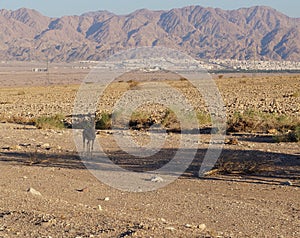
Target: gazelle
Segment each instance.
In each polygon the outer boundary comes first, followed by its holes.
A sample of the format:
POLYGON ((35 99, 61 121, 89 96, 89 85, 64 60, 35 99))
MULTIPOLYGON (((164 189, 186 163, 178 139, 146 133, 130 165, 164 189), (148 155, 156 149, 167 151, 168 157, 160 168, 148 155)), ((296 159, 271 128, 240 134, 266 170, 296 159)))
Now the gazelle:
POLYGON ((94 142, 96 137, 95 120, 92 116, 89 115, 89 118, 86 120, 85 121, 83 128, 82 136, 83 138, 83 151, 90 152, 94 151, 93 150, 94 142))

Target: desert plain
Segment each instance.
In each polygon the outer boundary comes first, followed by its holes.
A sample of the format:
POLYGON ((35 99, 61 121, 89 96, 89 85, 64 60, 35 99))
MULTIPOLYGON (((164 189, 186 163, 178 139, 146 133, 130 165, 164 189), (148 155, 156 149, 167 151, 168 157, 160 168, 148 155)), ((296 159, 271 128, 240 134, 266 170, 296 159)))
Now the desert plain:
MULTIPOLYGON (((89 70, 77 68, 70 65, 63 66, 59 65, 51 66, 49 72, 32 72, 31 68, 36 66, 19 64, 17 65, 1 64, 0 83, 0 164, 1 168, 0 181, 0 237, 208 237, 282 237, 291 238, 300 236, 300 142, 288 142, 277 140, 280 131, 270 125, 266 130, 253 126, 237 125, 227 133, 222 152, 214 171, 199 179, 197 172, 210 142, 209 125, 204 125, 199 136, 199 147, 194 160, 187 170, 174 182, 162 188, 150 192, 138 193, 118 190, 98 180, 85 166, 79 155, 73 137, 72 128, 37 128, 32 121, 40 116, 72 115, 76 95, 89 70)), ((295 74, 273 74, 233 75, 212 75, 221 94, 226 108, 228 121, 236 116, 237 112, 242 113, 252 110, 261 113, 298 119, 300 115, 300 76, 295 74)), ((133 158, 122 152, 116 144, 110 130, 97 130, 96 140, 103 144, 106 152, 114 163, 132 171, 154 170, 167 163, 177 150, 180 133, 172 132, 168 133, 168 141, 157 155, 147 158, 139 159, 133 158)), ((100 112, 108 112, 113 103, 127 90, 137 90, 146 82, 118 79, 105 94, 99 105, 100 112)), ((205 111, 205 105, 186 81, 178 79, 167 82, 173 87, 184 93, 196 110, 205 111)), ((120 131, 125 136, 132 136, 141 143, 146 142, 150 132, 146 130, 120 131)), ((149 180, 149 184, 158 182, 149 180)), ((158 90, 161 82, 157 81, 158 90)))

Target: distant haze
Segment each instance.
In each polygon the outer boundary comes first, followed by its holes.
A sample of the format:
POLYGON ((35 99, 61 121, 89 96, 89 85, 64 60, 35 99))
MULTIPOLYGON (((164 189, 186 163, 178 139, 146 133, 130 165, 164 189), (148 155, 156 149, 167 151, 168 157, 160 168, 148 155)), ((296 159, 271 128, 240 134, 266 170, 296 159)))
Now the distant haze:
POLYGON ((290 0, 286 1, 278 0, 249 0, 245 1, 219 0, 184 0, 186 1, 178 0, 167 1, 157 0, 146 1, 134 0, 120 0, 108 1, 90 0, 86 1, 78 0, 60 0, 44 1, 28 0, 24 1, 16 0, 5 0, 1 2, 1 8, 16 10, 20 8, 28 8, 35 9, 47 16, 54 17, 60 17, 64 15, 80 15, 85 12, 91 11, 106 10, 118 14, 128 14, 136 10, 145 8, 153 10, 169 10, 175 8, 179 8, 190 5, 200 5, 204 7, 222 8, 223 9, 229 10, 260 5, 269 6, 292 17, 300 17, 300 0, 290 0))

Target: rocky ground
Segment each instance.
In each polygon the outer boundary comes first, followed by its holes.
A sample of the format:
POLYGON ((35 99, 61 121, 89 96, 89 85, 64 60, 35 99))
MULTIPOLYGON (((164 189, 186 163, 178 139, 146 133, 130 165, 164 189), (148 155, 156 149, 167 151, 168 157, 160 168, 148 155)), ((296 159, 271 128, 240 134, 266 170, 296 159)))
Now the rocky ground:
MULTIPOLYGON (((83 81, 89 71, 78 70, 76 71, 63 69, 63 74, 58 70, 55 72, 51 72, 50 76, 44 73, 39 74, 33 73, 4 73, 0 74, 0 83, 6 87, 0 88, 0 117, 4 118, 16 116, 31 117, 36 117, 42 115, 62 114, 67 115, 71 114, 74 108, 74 101, 78 93, 78 82, 83 81), (22 81, 24 77, 29 80, 22 81), (50 83, 47 81, 50 77, 50 83)), ((242 112, 248 110, 256 110, 262 112, 274 113, 285 115, 299 116, 300 112, 300 77, 297 75, 258 75, 253 78, 244 75, 236 78, 235 76, 219 79, 218 76, 215 80, 222 96, 226 107, 228 117, 232 115, 236 112, 242 112)), ((130 89, 137 90, 140 88, 147 87, 147 82, 141 82, 134 84, 128 82, 128 76, 120 79, 110 86, 107 91, 101 99, 98 109, 102 111, 109 111, 117 100, 126 91, 130 89)), ((196 109, 201 111, 206 110, 204 101, 198 91, 192 88, 188 82, 179 80, 175 81, 166 82, 167 85, 180 91, 191 103, 196 109)), ((165 96, 172 99, 172 94, 165 96)), ((131 101, 138 100, 132 96, 131 101)), ((91 96, 87 92, 86 97, 91 96)), ((161 87, 158 83, 157 88, 161 87)), ((89 89, 94 88, 91 85, 89 89)))
MULTIPOLYGON (((172 184, 151 192, 141 193, 132 193, 115 189, 98 180, 86 168, 78 155, 71 130, 39 130, 32 126, 7 123, 0 123, 0 164, 1 168, 0 181, 0 237, 187 237, 300 237, 300 204, 299 200, 300 176, 300 162, 299 143, 275 143, 272 135, 252 134, 239 133, 228 135, 218 163, 220 168, 230 173, 213 173, 200 179, 197 174, 204 155, 209 145, 210 135, 204 133, 199 135, 198 142, 199 149, 193 162, 182 176, 172 184)), ((276 110, 280 113, 297 116, 299 112, 299 77, 289 75, 283 76, 256 78, 229 78, 217 79, 217 83, 223 96, 229 111, 254 107, 264 111, 276 110)), ((33 116, 58 113, 67 114, 72 113, 72 107, 78 86, 67 86, 55 84, 46 86, 17 86, 0 88, 2 122, 7 121, 7 115, 33 116)), ((168 140, 159 155, 152 157, 151 161, 139 160, 120 152, 110 131, 100 131, 96 138, 103 146, 113 162, 124 168, 135 171, 144 171, 165 164, 178 148, 179 134, 168 134, 168 140)), ((135 139, 144 144, 148 140, 150 132, 131 132, 135 139)), ((129 83, 121 82, 121 91, 127 89, 129 83)), ((179 89, 189 91, 186 87, 179 87, 182 82, 176 83, 179 89)), ((150 186, 160 182, 149 179, 150 186)), ((109 96, 117 98, 120 90, 109 96)), ((126 131, 117 131, 128 136, 126 131)), ((66 73, 65 80, 69 79, 66 73)))

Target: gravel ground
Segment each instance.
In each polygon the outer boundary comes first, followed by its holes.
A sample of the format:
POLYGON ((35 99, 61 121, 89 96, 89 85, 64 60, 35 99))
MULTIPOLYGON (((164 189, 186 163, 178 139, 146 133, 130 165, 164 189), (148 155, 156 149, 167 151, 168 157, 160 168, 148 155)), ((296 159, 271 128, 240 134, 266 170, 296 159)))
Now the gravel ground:
MULTIPOLYGON (((300 190, 300 164, 299 143, 275 143, 271 135, 253 134, 229 134, 218 163, 220 167, 230 167, 230 173, 213 173, 201 179, 196 176, 210 141, 210 135, 199 134, 199 149, 193 162, 181 177, 170 184, 155 191, 143 193, 133 193, 117 190, 96 179, 84 165, 77 153, 71 130, 39 130, 34 127, 0 122, 0 165, 2 169, 0 176, 0 237, 188 237, 300 237, 300 190)), ((30 73, 10 72, 1 73, 0 106, 1 122, 13 117, 36 117, 40 115, 71 114, 79 83, 88 72, 72 70, 72 74, 67 71, 50 74, 53 84, 47 84, 47 75, 30 73), (55 81, 55 75, 60 77, 55 81), (23 78, 29 79, 24 83, 23 78)), ((300 111, 300 77, 295 75, 265 76, 254 78, 226 78, 216 80, 230 116, 237 110, 241 111, 254 108, 260 111, 298 116, 300 111)), ((160 166, 169 161, 176 151, 181 137, 177 134, 170 133, 160 153, 147 159, 137 159, 121 152, 116 144, 110 131, 102 131, 97 134, 97 139, 115 164, 132 171, 147 171, 160 166)), ((118 97, 131 86, 127 81, 115 84, 105 96, 99 107, 104 110, 109 108, 118 97)), ((197 97, 196 91, 186 86, 185 80, 169 83, 182 92, 199 108, 204 108, 203 101, 197 97)), ((151 132, 117 132, 131 134, 138 142, 146 144, 151 132)), ((154 181, 149 180, 150 187, 154 181)))
MULTIPOLYGON (((257 159, 270 162, 268 168, 263 172, 250 175, 243 174, 213 175, 200 179, 195 176, 193 166, 174 183, 153 192, 139 193, 122 192, 104 184, 93 176, 85 167, 76 152, 71 130, 38 130, 33 127, 1 123, 0 152, 1 173, 0 178, 1 197, 0 202, 0 236, 5 237, 122 237, 130 236, 137 237, 299 237, 300 233, 299 215, 300 207, 299 198, 300 178, 299 143, 275 143, 263 142, 252 136, 234 136, 239 141, 238 145, 226 144, 221 158, 247 160, 257 159)), ((134 161, 122 156, 114 145, 110 143, 109 150, 110 154, 115 155, 114 162, 134 171, 134 161)), ((109 144, 113 136, 107 132, 102 132, 96 137, 104 146, 109 144)), ((202 134, 202 143, 199 148, 206 149, 210 137, 202 134)), ((154 164, 164 159, 164 154, 152 159, 154 164)), ((179 135, 172 133, 170 142, 179 140, 179 135)), ((200 151, 193 164, 197 167, 197 158, 203 157, 200 151)), ((172 149, 172 143, 165 146, 172 149)))

